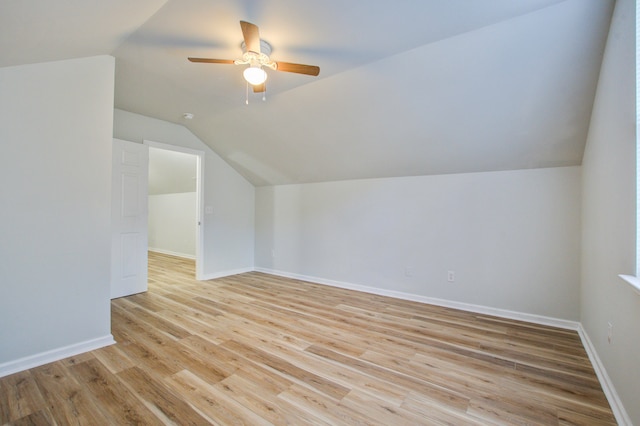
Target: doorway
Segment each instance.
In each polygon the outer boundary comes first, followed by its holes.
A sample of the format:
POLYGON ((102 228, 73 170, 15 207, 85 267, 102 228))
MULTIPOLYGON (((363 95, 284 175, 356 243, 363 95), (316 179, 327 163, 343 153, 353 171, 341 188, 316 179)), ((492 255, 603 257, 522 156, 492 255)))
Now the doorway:
POLYGON ((196 279, 202 279, 202 241, 203 225, 202 221, 204 152, 178 146, 145 140, 144 144, 149 147, 148 225, 148 250, 195 260, 196 279))

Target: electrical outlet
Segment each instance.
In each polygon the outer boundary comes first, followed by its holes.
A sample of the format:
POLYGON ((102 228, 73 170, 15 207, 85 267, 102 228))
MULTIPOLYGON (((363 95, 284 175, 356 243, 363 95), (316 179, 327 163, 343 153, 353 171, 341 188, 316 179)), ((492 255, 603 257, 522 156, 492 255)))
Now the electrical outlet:
POLYGON ((409 266, 406 266, 404 269, 404 273, 406 277, 412 277, 414 273, 413 268, 409 266))
POLYGON ((612 342, 613 328, 613 324, 610 322, 608 322, 607 340, 610 345, 612 342))
POLYGON ((449 270, 447 273, 447 281, 450 282, 454 282, 455 280, 455 271, 449 270))

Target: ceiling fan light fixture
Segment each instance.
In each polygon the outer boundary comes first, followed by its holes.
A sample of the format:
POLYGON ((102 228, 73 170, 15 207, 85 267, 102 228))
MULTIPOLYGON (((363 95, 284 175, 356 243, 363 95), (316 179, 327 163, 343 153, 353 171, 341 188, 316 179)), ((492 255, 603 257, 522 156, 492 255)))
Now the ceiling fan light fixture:
POLYGON ((260 85, 264 83, 267 78, 267 74, 265 70, 260 66, 250 66, 243 71, 243 75, 245 79, 249 84, 254 85, 260 85))

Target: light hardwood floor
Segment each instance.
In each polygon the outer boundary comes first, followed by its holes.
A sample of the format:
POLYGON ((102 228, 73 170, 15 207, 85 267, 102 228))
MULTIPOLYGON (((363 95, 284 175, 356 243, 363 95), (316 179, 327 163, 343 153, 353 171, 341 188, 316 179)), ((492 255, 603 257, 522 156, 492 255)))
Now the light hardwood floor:
POLYGON ((576 332, 333 288, 254 272, 206 282, 194 281, 194 262, 150 252, 149 292, 112 301, 112 332, 118 344, 0 379, 0 424, 75 424, 100 425, 149 424, 203 425, 207 424, 378 425, 486 424, 608 425, 616 422, 576 332))

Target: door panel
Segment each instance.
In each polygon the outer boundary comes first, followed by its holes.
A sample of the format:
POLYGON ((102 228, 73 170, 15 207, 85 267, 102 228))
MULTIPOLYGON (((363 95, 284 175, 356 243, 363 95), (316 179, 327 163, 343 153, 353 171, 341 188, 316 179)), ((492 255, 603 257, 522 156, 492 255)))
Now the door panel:
POLYGON ((114 139, 113 144, 112 166, 113 170, 112 179, 112 240, 111 299, 147 291, 147 248, 148 240, 147 236, 148 170, 148 146, 126 141, 114 139))

